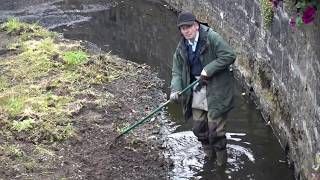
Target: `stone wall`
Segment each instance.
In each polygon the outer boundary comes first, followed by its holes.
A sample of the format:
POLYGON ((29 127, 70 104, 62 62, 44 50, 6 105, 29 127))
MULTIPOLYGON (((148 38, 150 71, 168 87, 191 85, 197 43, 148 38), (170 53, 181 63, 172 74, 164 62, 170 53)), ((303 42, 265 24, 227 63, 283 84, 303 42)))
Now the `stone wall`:
POLYGON ((266 30, 264 27, 260 3, 258 0, 230 0, 226 1, 216 0, 164 0, 170 5, 179 10, 188 10, 194 12, 199 19, 206 22, 229 41, 229 42, 236 50, 238 57, 235 64, 235 68, 249 91, 255 97, 258 104, 266 121, 270 122, 283 147, 287 153, 291 164, 295 167, 295 174, 297 178, 304 179, 312 179, 312 176, 319 175, 320 169, 320 140, 319 136, 320 130, 320 78, 320 36, 319 13, 315 24, 296 29, 289 27, 290 9, 290 3, 284 3, 276 10, 271 27, 266 30))

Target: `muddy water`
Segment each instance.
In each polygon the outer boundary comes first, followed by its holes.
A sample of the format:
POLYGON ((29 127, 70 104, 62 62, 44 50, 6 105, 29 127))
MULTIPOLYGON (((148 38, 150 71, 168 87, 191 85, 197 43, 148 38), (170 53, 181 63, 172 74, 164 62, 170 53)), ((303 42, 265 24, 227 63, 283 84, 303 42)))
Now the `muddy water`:
MULTIPOLYGON (((155 0, 129 0, 119 1, 97 0, 28 0, 23 3, 19 1, 6 1, 2 3, 0 10, 0 21, 9 16, 17 16, 26 21, 38 22, 43 25, 56 31, 62 32, 66 38, 87 40, 97 44, 103 49, 119 56, 141 63, 146 63, 152 66, 159 75, 166 82, 164 91, 169 92, 170 72, 172 54, 179 38, 179 34, 175 25, 176 19, 176 13, 169 9, 167 5, 155 0)), ((241 90, 238 85, 235 90, 236 100, 236 108, 229 113, 227 132, 228 146, 228 163, 225 169, 218 168, 214 163, 205 159, 203 149, 191 131, 191 122, 183 122, 180 107, 172 104, 167 108, 163 115, 172 121, 164 131, 165 137, 166 156, 170 157, 173 161, 174 165, 169 178, 174 179, 255 179, 259 180, 280 179, 294 179, 292 170, 288 167, 285 155, 273 133, 271 127, 266 125, 255 105, 240 94, 241 90)))

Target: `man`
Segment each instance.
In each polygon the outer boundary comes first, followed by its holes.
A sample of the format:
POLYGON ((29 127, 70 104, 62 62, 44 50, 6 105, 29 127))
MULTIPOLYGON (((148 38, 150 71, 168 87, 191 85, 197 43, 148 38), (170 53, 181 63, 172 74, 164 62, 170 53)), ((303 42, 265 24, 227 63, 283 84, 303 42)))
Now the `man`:
POLYGON ((232 77, 228 67, 235 61, 236 56, 232 49, 222 38, 219 34, 207 26, 200 24, 192 13, 188 12, 181 12, 178 17, 177 24, 182 36, 174 54, 173 58, 172 75, 170 100, 174 102, 182 102, 183 106, 183 112, 186 119, 193 118, 193 131, 203 146, 210 159, 216 159, 219 166, 225 165, 227 158, 226 144, 225 127, 227 115, 228 111, 232 109, 233 93, 233 86, 232 77), (179 96, 178 92, 197 79, 200 79, 198 84, 191 90, 179 96))

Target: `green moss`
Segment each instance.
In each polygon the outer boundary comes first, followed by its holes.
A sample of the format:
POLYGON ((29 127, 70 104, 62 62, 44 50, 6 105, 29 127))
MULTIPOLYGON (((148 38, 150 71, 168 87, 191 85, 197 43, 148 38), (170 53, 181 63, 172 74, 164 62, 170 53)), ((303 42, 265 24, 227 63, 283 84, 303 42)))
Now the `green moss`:
POLYGON ((88 57, 88 56, 85 52, 78 50, 80 51, 67 51, 63 53, 63 58, 65 62, 69 65, 77 65, 82 64, 87 61, 88 57))
POLYGON ((273 9, 272 4, 269 0, 260 0, 260 3, 262 7, 262 13, 264 25, 265 30, 266 29, 270 28, 271 25, 273 20, 274 13, 273 9))
POLYGON ((263 94, 266 99, 269 103, 274 104, 276 103, 277 98, 271 91, 267 90, 265 90, 263 94))

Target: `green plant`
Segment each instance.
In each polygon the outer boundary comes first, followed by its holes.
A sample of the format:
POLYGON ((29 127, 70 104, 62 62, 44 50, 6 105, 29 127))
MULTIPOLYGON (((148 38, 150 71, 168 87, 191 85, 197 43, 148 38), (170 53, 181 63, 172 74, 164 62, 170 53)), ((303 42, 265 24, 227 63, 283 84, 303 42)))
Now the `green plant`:
POLYGON ((8 86, 8 84, 5 79, 0 77, 0 92, 4 91, 8 86))
POLYGON ((11 33, 21 31, 25 27, 24 23, 21 23, 19 19, 15 17, 9 17, 6 23, 4 23, 2 29, 4 29, 8 32, 6 33, 11 33))
POLYGON ((5 105, 5 108, 10 115, 15 116, 21 113, 24 107, 24 101, 23 99, 19 97, 13 96, 14 97, 10 97, 7 101, 5 105))
POLYGON ((131 140, 130 144, 133 145, 137 145, 141 143, 142 141, 138 139, 135 139, 131 140))
POLYGON ((68 123, 67 126, 63 126, 61 129, 61 133, 59 137, 59 140, 65 140, 75 136, 76 134, 75 130, 71 123, 68 123))
POLYGON ((18 157, 22 157, 23 155, 23 151, 16 145, 6 145, 8 144, 0 146, 0 152, 2 152, 6 155, 9 156, 18 157))
POLYGON ((123 124, 118 126, 116 129, 117 132, 120 133, 124 132, 124 130, 131 124, 127 123, 123 123, 123 124))
POLYGON ((51 157, 55 156, 54 152, 50 151, 51 150, 46 149, 40 145, 36 146, 36 147, 34 151, 35 154, 39 156, 44 156, 51 157))
MULTIPOLYGON (((76 134, 75 130, 71 123, 68 123, 66 126, 62 125, 53 125, 56 126, 49 129, 46 129, 49 131, 47 132, 51 134, 50 137, 52 142, 55 141, 63 141, 70 138, 75 136, 76 134)), ((52 124, 48 126, 48 127, 52 126, 52 124)))
POLYGON ((260 2, 262 6, 262 13, 264 25, 265 30, 266 29, 270 27, 273 19, 274 14, 272 2, 271 4, 270 0, 260 0, 260 2))
POLYGON ((34 24, 30 24, 29 27, 32 31, 32 34, 30 35, 37 37, 49 38, 53 38, 57 37, 59 33, 55 32, 49 31, 46 29, 45 29, 42 27, 37 23, 32 23, 34 24))
POLYGON ((32 38, 32 37, 51 38, 55 38, 60 33, 48 31, 47 29, 43 28, 37 23, 30 24, 22 22, 16 17, 9 17, 7 21, 6 22, 2 24, 0 28, 4 30, 8 33, 14 33, 18 35, 21 35, 21 40, 27 40, 32 38))
POLYGON ((81 74, 77 71, 67 71, 63 73, 60 73, 62 74, 58 77, 57 77, 56 81, 59 81, 61 83, 68 83, 72 84, 78 81, 82 78, 81 74))
POLYGON ((16 79, 20 80, 24 80, 28 79, 31 80, 38 77, 42 76, 46 76, 52 67, 55 62, 51 61, 51 60, 54 55, 59 53, 58 47, 51 38, 46 38, 38 41, 32 40, 26 41, 21 43, 22 45, 22 53, 20 53, 15 61, 9 62, 11 66, 13 66, 16 68, 11 68, 12 74, 14 74, 16 79))
POLYGON ((37 164, 36 160, 31 158, 30 158, 25 162, 21 164, 25 167, 25 168, 27 171, 31 171, 32 172, 35 168, 37 164))
POLYGON ((84 52, 80 50, 76 51, 67 51, 63 53, 63 58, 65 62, 69 65, 78 65, 84 63, 88 59, 88 55, 84 52))
POLYGON ((39 49, 40 52, 44 54, 46 54, 50 56, 54 55, 59 53, 58 47, 55 44, 53 39, 51 38, 45 38, 44 40, 40 41, 40 42, 37 46, 36 48, 39 49))
POLYGON ((21 121, 13 121, 12 125, 12 129, 18 131, 18 132, 25 131, 32 129, 35 127, 35 123, 34 119, 28 118, 28 119, 21 121))

